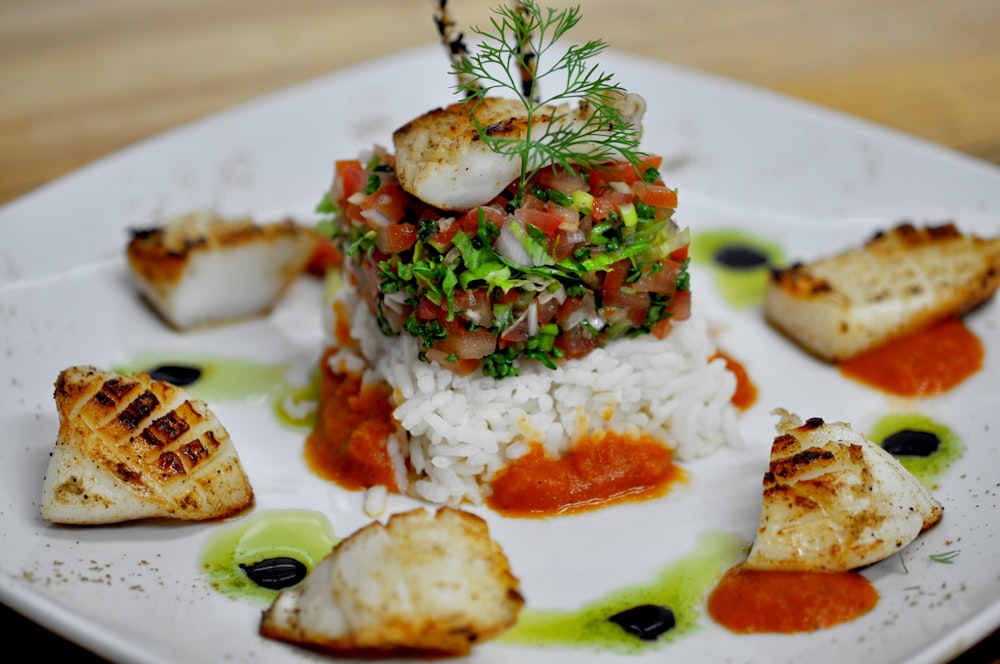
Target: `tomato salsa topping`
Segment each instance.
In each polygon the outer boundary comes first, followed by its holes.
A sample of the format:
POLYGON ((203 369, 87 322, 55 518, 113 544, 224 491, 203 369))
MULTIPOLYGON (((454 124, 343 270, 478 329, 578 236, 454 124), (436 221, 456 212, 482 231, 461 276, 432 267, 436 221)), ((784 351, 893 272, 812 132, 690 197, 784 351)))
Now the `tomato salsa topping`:
POLYGON ((670 331, 672 322, 689 318, 688 232, 679 228, 672 218, 677 201, 676 192, 664 184, 658 171, 660 157, 647 157, 635 166, 627 162, 571 171, 549 166, 534 174, 515 206, 513 186, 488 203, 459 214, 434 208, 403 191, 396 178, 394 156, 379 148, 367 159, 337 161, 333 186, 318 209, 329 214, 334 236, 344 257, 344 269, 387 335, 409 334, 421 341, 421 359, 438 363, 464 374, 481 367, 484 374, 499 378, 518 374, 517 365, 522 358, 532 358, 553 369, 561 359, 581 357, 610 339, 651 333, 663 339, 670 331))

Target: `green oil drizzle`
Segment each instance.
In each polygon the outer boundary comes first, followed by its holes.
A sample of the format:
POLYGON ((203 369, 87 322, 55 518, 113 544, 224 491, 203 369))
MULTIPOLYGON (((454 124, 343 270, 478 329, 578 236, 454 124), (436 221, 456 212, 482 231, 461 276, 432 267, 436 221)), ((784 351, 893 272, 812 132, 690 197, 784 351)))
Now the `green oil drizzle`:
POLYGON ((220 592, 233 598, 261 605, 269 605, 279 591, 260 587, 251 581, 240 567, 240 564, 251 564, 271 558, 290 557, 300 561, 310 570, 331 551, 339 540, 333 533, 325 516, 319 513, 305 510, 274 510, 255 514, 232 526, 219 528, 211 535, 200 557, 200 568, 210 584, 220 592))
POLYGON ((783 252, 780 246, 744 231, 732 229, 720 229, 704 231, 693 234, 690 249, 690 255, 693 262, 707 266, 712 274, 715 285, 725 301, 731 306, 741 308, 752 306, 762 301, 769 274, 770 267, 779 267, 784 261, 783 252), (716 258, 718 253, 722 250, 733 247, 746 248, 759 253, 768 261, 764 264, 748 267, 733 267, 722 264, 716 258))
POLYGON ((248 360, 193 353, 146 352, 138 354, 113 369, 119 373, 130 373, 150 370, 163 365, 177 365, 198 368, 202 375, 193 383, 185 387, 188 392, 210 404, 226 401, 268 400, 278 421, 289 429, 300 431, 310 431, 315 423, 315 410, 319 389, 319 375, 316 369, 311 372, 309 382, 303 385, 291 385, 286 378, 291 366, 287 364, 264 364, 248 360))
POLYGON ((115 372, 126 373, 146 371, 162 365, 185 365, 199 368, 202 373, 197 381, 186 388, 191 394, 208 402, 234 401, 247 400, 269 396, 284 383, 285 377, 290 368, 288 364, 270 365, 242 359, 221 357, 195 353, 181 353, 149 352, 135 355, 122 365, 115 367, 115 372))
POLYGON ((903 430, 925 431, 936 435, 940 441, 939 448, 926 457, 912 456, 899 456, 895 458, 928 489, 936 488, 941 475, 957 460, 964 454, 965 448, 959 436, 946 426, 922 415, 910 413, 904 414, 890 414, 883 417, 874 425, 868 437, 872 442, 881 445, 884 440, 893 434, 903 430))
POLYGON ((315 425, 319 396, 319 372, 317 366, 310 374, 310 381, 303 385, 294 385, 284 384, 274 392, 272 402, 273 411, 279 422, 291 429, 305 431, 311 431, 315 425), (294 411, 289 411, 289 404, 294 411))
POLYGON ((523 609, 516 625, 497 640, 502 643, 521 646, 579 648, 628 654, 651 651, 699 629, 700 608, 707 593, 724 572, 746 554, 747 546, 743 539, 733 534, 715 532, 704 534, 695 551, 665 568, 650 583, 618 589, 576 610, 542 609, 527 607, 523 609), (676 619, 676 626, 655 640, 643 641, 607 619, 621 611, 642 604, 662 605, 672 609, 676 619))

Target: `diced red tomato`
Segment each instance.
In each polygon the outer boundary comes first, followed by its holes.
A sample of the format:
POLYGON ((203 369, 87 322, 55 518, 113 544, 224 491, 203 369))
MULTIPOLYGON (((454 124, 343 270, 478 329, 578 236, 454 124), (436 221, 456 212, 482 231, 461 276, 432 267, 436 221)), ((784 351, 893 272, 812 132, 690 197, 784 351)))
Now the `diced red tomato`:
POLYGON ((383 214, 391 223, 396 223, 402 220, 405 214, 407 203, 409 199, 408 195, 396 183, 385 183, 374 192, 363 200, 360 204, 361 211, 375 210, 383 214))
POLYGON ((425 320, 434 320, 445 321, 447 317, 447 307, 436 304, 426 297, 421 297, 418 306, 416 314, 418 318, 425 320))
POLYGON ((673 260, 678 262, 682 262, 688 258, 689 250, 689 245, 685 245, 673 251, 668 257, 673 260))
POLYGON ((650 331, 650 333, 659 339, 664 339, 669 335, 672 330, 672 322, 670 318, 664 318, 657 322, 650 331))
POLYGON ((602 285, 602 299, 606 305, 609 298, 614 298, 624 284, 626 279, 629 266, 628 261, 619 261, 609 266, 606 272, 602 285))
POLYGON ((459 359, 453 360, 449 359, 450 354, 446 353, 435 348, 431 348, 426 351, 426 356, 428 361, 437 362, 443 367, 448 368, 461 377, 471 374, 479 365, 479 358, 463 359, 459 359))
POLYGON ((606 186, 611 182, 620 181, 629 184, 642 179, 643 173, 649 168, 659 169, 663 157, 651 155, 639 161, 638 168, 634 167, 628 162, 619 162, 595 169, 590 172, 588 177, 591 193, 598 194, 599 189, 606 186))
POLYGON ((475 236, 478 231, 479 217, 481 211, 486 221, 499 229, 502 225, 506 215, 502 210, 495 207, 483 206, 468 211, 459 221, 460 228, 467 235, 471 237, 475 236))
POLYGON ((587 180, 583 175, 571 172, 561 168, 546 168, 539 172, 536 177, 537 183, 546 189, 553 189, 567 195, 570 195, 579 190, 586 190, 588 185, 587 180))
POLYGON ((511 325, 500 334, 499 341, 499 347, 504 348, 525 342, 530 339, 528 316, 525 314, 520 314, 511 325))
POLYGON ((560 307, 560 303, 554 296, 543 302, 538 301, 537 308, 537 320, 539 325, 546 325, 552 322, 558 312, 560 307))
POLYGON ((645 321, 646 313, 650 304, 650 297, 648 292, 634 292, 634 287, 625 281, 629 267, 629 261, 620 261, 612 265, 606 276, 602 286, 602 308, 619 310, 618 317, 628 320, 633 326, 638 327, 645 321))
POLYGON ((323 277, 330 268, 342 266, 343 261, 343 256, 335 241, 329 238, 323 237, 319 237, 315 248, 306 267, 306 272, 311 275, 319 277, 323 277))
POLYGON ((673 322, 678 322, 690 318, 691 310, 691 291, 679 291, 675 293, 667 307, 667 316, 659 321, 651 330, 651 334, 660 339, 666 338, 672 330, 673 322))
POLYGON ((520 207, 524 209, 535 210, 542 210, 545 206, 545 201, 530 193, 525 193, 522 199, 520 207))
POLYGON ((439 220, 438 225, 439 230, 432 235, 430 239, 430 243, 442 251, 446 248, 451 245, 454 237, 460 229, 462 231, 462 225, 455 219, 449 218, 439 220))
POLYGON ((335 171, 337 180, 340 182, 340 200, 335 202, 342 208, 346 200, 356 193, 365 191, 370 173, 362 167, 358 160, 343 160, 335 162, 335 171))
POLYGON ((660 263, 662 267, 654 272, 649 268, 645 268, 643 276, 632 285, 636 292, 653 292, 665 295, 670 295, 675 291, 677 278, 681 269, 681 264, 665 258, 660 263))
POLYGON ((587 241, 585 235, 576 239, 571 241, 568 234, 561 230, 556 236, 550 246, 550 252, 556 260, 562 260, 571 256, 575 250, 585 245, 587 241))
POLYGON ((389 225, 379 229, 376 238, 376 245, 379 250, 387 254, 391 254, 400 253, 408 250, 414 246, 417 236, 416 228, 411 223, 399 223, 389 225))
POLYGON ((554 341, 554 346, 563 351, 565 358, 570 359, 582 357, 599 346, 599 339, 597 335, 593 334, 586 326, 580 325, 570 330, 562 332, 554 341))
POLYGON ((594 199, 591 210, 592 218, 598 222, 603 221, 612 212, 617 208, 608 196, 599 196, 594 199))
POLYGON ((676 292, 671 300, 667 310, 672 320, 681 321, 690 318, 691 310, 691 292, 688 290, 676 292))
POLYGON ((565 231, 574 231, 579 227, 580 215, 579 211, 572 207, 560 205, 548 200, 545 207, 546 212, 559 216, 561 220, 559 229, 565 231))
POLYGON ((651 184, 641 180, 631 183, 631 191, 645 204, 657 207, 673 209, 677 207, 677 195, 675 191, 663 185, 651 184))
POLYGON ((599 222, 605 219, 611 212, 616 211, 623 205, 633 202, 634 196, 630 193, 616 191, 616 190, 607 189, 602 192, 602 195, 595 197, 592 213, 593 219, 599 222))
POLYGON ((487 328, 480 328, 474 331, 465 328, 464 324, 457 320, 444 322, 448 337, 434 343, 434 348, 442 352, 447 356, 453 353, 461 360, 482 358, 496 351, 497 339, 487 328))
POLYGON ((530 224, 540 230, 549 238, 555 236, 563 222, 563 216, 543 210, 538 210, 521 208, 515 211, 514 216, 520 221, 525 224, 530 224))

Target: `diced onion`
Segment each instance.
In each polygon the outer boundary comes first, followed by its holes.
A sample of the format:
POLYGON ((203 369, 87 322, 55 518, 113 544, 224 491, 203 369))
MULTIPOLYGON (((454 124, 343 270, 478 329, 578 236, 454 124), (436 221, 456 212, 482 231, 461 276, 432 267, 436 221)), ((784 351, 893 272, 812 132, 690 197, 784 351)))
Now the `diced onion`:
POLYGON ((529 338, 537 335, 539 326, 538 315, 538 308, 537 303, 533 301, 529 306, 525 313, 527 314, 528 333, 529 338))
POLYGON ((360 215, 368 222, 370 227, 378 229, 386 227, 392 224, 392 221, 386 214, 375 208, 365 210, 361 210, 360 215))
POLYGON ((564 303, 567 297, 565 287, 560 283, 558 289, 550 292, 548 291, 544 292, 537 297, 540 304, 544 304, 554 298, 560 305, 564 303))
POLYGON ((530 257, 526 249, 510 229, 509 220, 504 222, 499 235, 494 243, 493 248, 496 253, 515 265, 522 266, 528 266, 532 264, 530 257))
POLYGON ((383 303, 395 312, 398 313, 403 313, 403 308, 408 297, 408 294, 403 289, 393 292, 383 294, 383 303))

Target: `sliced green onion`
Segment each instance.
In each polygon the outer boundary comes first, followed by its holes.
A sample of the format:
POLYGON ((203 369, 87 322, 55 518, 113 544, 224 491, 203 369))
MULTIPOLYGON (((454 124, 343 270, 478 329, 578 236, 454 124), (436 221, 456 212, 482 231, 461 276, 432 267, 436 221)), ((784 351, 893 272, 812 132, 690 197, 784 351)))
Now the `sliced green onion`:
POLYGON ((573 198, 555 189, 549 189, 547 193, 549 200, 559 205, 565 206, 569 206, 573 204, 573 198))
POLYGON ((638 222, 638 215, 634 203, 627 203, 619 206, 619 209, 624 225, 629 228, 636 226, 638 222))
POLYGON ((577 210, 583 213, 589 213, 592 211, 594 199, 593 195, 583 190, 578 190, 573 192, 571 199, 571 205, 577 210))

